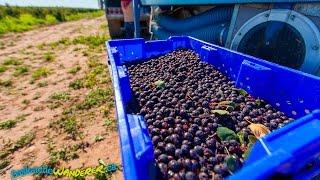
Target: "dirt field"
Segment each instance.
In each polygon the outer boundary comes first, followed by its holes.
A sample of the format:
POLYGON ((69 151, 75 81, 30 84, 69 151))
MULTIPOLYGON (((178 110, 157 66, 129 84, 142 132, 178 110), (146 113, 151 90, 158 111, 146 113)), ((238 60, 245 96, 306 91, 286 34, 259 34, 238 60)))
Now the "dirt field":
MULTIPOLYGON (((46 27, 19 34, 8 34, 0 38, 0 146, 0 179, 11 179, 10 174, 11 170, 16 170, 26 166, 32 167, 43 165, 49 165, 57 167, 73 168, 90 167, 99 165, 98 160, 102 159, 105 163, 115 163, 120 166, 121 160, 119 150, 119 141, 117 133, 117 126, 114 116, 113 96, 110 77, 105 64, 106 56, 104 42, 109 36, 106 30, 106 21, 103 17, 93 19, 88 19, 46 27)), ((33 179, 37 178, 54 179, 54 176, 43 177, 28 175, 20 179, 33 179)), ((121 170, 111 175, 111 179, 122 179, 121 170)))

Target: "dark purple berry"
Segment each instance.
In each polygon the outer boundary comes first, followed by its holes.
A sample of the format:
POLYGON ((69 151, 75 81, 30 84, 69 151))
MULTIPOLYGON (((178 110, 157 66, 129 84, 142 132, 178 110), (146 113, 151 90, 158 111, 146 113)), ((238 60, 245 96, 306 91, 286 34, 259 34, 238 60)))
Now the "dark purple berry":
POLYGON ((181 164, 179 162, 175 160, 171 160, 168 165, 169 169, 173 171, 174 172, 178 172, 181 168, 181 164))
POLYGON ((165 151, 170 155, 174 155, 175 151, 175 146, 173 144, 169 143, 168 143, 165 148, 165 151))
POLYGON ((185 176, 186 180, 197 180, 198 178, 194 172, 190 171, 188 171, 185 176))
POLYGON ((161 154, 158 158, 159 161, 165 163, 169 162, 168 161, 168 156, 165 154, 161 154))

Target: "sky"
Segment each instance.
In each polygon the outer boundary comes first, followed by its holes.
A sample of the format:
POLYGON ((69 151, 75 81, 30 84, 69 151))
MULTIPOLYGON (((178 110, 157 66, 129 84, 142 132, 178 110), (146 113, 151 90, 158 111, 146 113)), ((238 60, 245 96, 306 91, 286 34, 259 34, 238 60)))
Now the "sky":
POLYGON ((93 8, 98 8, 98 0, 0 0, 0 5, 5 5, 3 4, 8 3, 9 5, 28 6, 46 6, 44 7, 53 6, 74 7, 93 8))

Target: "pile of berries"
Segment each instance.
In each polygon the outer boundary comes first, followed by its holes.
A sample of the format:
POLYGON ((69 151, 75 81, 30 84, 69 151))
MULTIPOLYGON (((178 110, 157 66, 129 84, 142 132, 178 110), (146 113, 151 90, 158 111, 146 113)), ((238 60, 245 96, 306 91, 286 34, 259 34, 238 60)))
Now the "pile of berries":
POLYGON ((234 169, 230 168, 228 164, 229 160, 239 168, 245 160, 243 155, 248 150, 248 136, 253 135, 248 126, 252 123, 258 123, 264 125, 271 131, 281 127, 293 120, 262 100, 255 99, 244 91, 235 87, 235 83, 218 71, 210 64, 200 61, 198 54, 191 50, 180 49, 159 57, 151 59, 147 61, 136 64, 128 64, 126 65, 129 72, 131 89, 132 87, 135 103, 131 103, 129 108, 137 107, 136 113, 143 115, 153 142, 155 156, 158 169, 164 179, 170 178, 177 179, 221 179, 233 173, 234 169), (233 131, 237 134, 241 133, 243 139, 240 143, 239 139, 221 139, 217 134, 218 127, 225 127, 233 131))

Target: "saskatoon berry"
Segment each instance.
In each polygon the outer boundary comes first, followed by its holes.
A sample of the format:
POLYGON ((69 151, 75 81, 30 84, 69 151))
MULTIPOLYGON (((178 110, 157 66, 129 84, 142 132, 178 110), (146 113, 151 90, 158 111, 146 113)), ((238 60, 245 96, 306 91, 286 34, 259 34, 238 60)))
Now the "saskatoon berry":
POLYGON ((200 130, 196 131, 196 134, 195 135, 201 139, 204 138, 204 133, 200 130))
POLYGON ((217 164, 219 165, 215 165, 214 168, 214 172, 218 174, 225 175, 227 174, 228 170, 227 166, 224 164, 217 164))
POLYGON ((184 144, 181 146, 181 151, 183 155, 185 155, 189 154, 189 149, 188 145, 184 144))
POLYGON ((196 172, 200 167, 200 165, 197 160, 192 159, 191 161, 192 165, 192 169, 191 167, 192 171, 196 172))
POLYGON ((162 152, 158 149, 155 149, 154 153, 156 158, 160 156, 162 152))
POLYGON ((200 175, 198 176, 200 180, 205 180, 209 179, 209 177, 207 173, 202 172, 198 174, 200 175))
POLYGON ((184 135, 184 139, 191 141, 193 140, 193 137, 191 133, 185 132, 184 135))
POLYGON ((160 142, 161 138, 158 136, 154 136, 152 139, 153 144, 155 145, 159 144, 157 143, 160 142))
POLYGON ((220 174, 215 174, 214 176, 214 180, 223 180, 224 179, 222 175, 220 174))
POLYGON ((192 148, 189 152, 189 157, 193 159, 198 159, 198 155, 196 151, 193 149, 192 148))
POLYGON ((176 149, 175 152, 175 157, 178 158, 182 157, 182 153, 183 154, 181 149, 176 149))
POLYGON ((159 161, 164 163, 168 163, 168 156, 165 154, 161 154, 158 158, 159 161))
POLYGON ((167 173, 168 169, 166 164, 164 163, 159 163, 158 165, 159 169, 162 174, 162 175, 166 177, 167 175, 167 173))
POLYGON ((194 151, 199 155, 202 156, 203 154, 203 148, 202 147, 197 145, 197 146, 194 147, 194 151))
POLYGON ((210 157, 208 160, 209 163, 213 165, 216 165, 217 161, 215 157, 210 157))
POLYGON ((202 142, 200 138, 199 137, 195 137, 194 140, 193 144, 196 145, 201 145, 201 141, 202 142))
POLYGON ((171 137, 172 142, 177 145, 178 144, 180 144, 180 139, 179 135, 175 134, 172 134, 171 137))
POLYGON ((183 167, 187 170, 192 170, 192 163, 190 159, 185 159, 183 163, 183 167))
POLYGON ((174 155, 175 151, 175 146, 173 144, 169 143, 168 143, 165 148, 165 151, 170 155, 174 155))
POLYGON ((173 172, 177 172, 181 169, 181 165, 180 162, 179 162, 175 160, 171 160, 168 165, 169 169, 173 171, 173 172))
POLYGON ((185 176, 186 180, 197 180, 198 179, 195 173, 191 171, 188 171, 185 176))
POLYGON ((179 173, 174 173, 176 174, 172 174, 174 175, 172 176, 174 180, 181 180, 182 179, 182 175, 181 177, 179 173))

